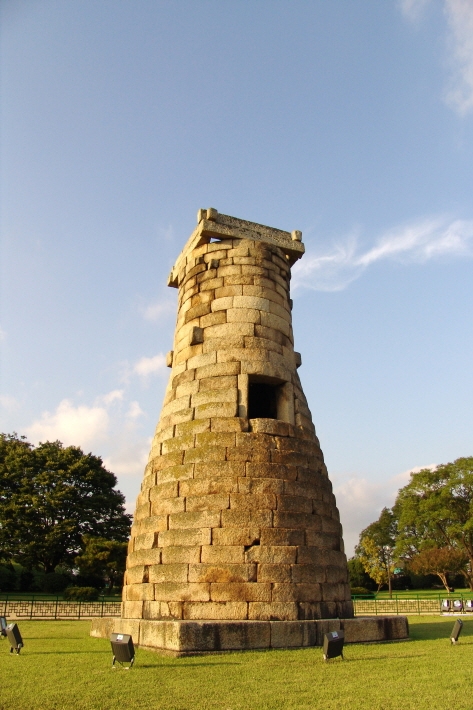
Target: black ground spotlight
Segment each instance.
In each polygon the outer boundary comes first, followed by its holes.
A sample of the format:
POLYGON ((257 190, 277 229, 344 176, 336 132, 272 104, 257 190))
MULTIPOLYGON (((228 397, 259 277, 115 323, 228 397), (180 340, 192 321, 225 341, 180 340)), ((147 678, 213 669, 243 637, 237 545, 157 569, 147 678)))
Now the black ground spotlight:
POLYGON ((324 638, 323 653, 323 657, 325 661, 339 656, 343 659, 344 631, 334 631, 329 633, 325 634, 324 638))
POLYGON ((461 619, 457 619, 455 622, 453 629, 450 636, 451 644, 456 644, 460 635, 461 631, 462 631, 463 623, 461 619))
POLYGON ((115 661, 117 661, 121 664, 128 663, 130 664, 129 668, 132 668, 135 658, 135 653, 132 635, 112 633, 110 639, 113 656, 112 667, 115 667, 115 661))
POLYGON ((6 633, 8 640, 10 644, 10 653, 16 652, 16 654, 19 654, 24 645, 20 631, 16 623, 11 623, 6 626, 6 633))
POLYGON ((2 637, 6 637, 7 635, 6 629, 7 625, 7 620, 5 616, 0 616, 0 636, 2 637))

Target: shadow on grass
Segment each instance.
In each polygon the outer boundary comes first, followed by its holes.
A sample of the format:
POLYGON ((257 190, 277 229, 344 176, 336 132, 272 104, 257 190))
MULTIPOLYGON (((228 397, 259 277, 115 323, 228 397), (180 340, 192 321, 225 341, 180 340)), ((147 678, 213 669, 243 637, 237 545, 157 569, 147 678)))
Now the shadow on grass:
POLYGON ((110 655, 110 651, 63 651, 59 650, 49 651, 32 651, 26 650, 26 654, 23 650, 22 655, 32 656, 59 655, 81 655, 86 656, 94 654, 105 655, 110 655))
MULTIPOLYGON (((439 622, 424 623, 420 625, 410 624, 410 638, 414 641, 423 641, 443 639, 449 640, 456 618, 451 619, 439 622)), ((460 638, 460 640, 464 640, 469 644, 473 643, 473 625, 468 622, 464 623, 460 638)))
POLYGON ((160 668, 164 669, 173 668, 181 668, 185 667, 192 668, 196 669, 204 667, 212 667, 226 665, 236 666, 237 665, 243 665, 240 663, 234 662, 227 662, 229 661, 214 663, 204 663, 194 664, 188 663, 178 664, 174 663, 170 664, 151 664, 141 663, 137 659, 135 669, 144 668, 142 669, 151 668, 160 668))
POLYGON ((41 636, 25 636, 25 634, 22 634, 24 640, 27 641, 81 641, 85 640, 83 636, 47 636, 49 635, 41 636))

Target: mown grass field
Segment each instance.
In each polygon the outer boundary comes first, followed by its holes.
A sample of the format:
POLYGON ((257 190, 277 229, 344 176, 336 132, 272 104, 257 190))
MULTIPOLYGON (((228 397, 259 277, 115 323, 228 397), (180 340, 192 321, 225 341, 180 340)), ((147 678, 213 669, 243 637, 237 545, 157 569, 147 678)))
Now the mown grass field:
POLYGON ((256 652, 247 652, 188 658, 171 658, 138 649, 134 668, 112 670, 109 641, 89 637, 89 621, 35 621, 18 623, 26 645, 19 656, 9 654, 8 640, 0 640, 0 709, 5 710, 127 710, 142 709, 165 710, 293 710, 321 708, 325 710, 361 709, 374 710, 440 709, 471 710, 473 706, 473 620, 466 619, 459 645, 451 646, 449 637, 455 619, 439 617, 410 617, 411 640, 395 643, 345 646, 345 661, 338 659, 325 663, 320 648, 256 652))

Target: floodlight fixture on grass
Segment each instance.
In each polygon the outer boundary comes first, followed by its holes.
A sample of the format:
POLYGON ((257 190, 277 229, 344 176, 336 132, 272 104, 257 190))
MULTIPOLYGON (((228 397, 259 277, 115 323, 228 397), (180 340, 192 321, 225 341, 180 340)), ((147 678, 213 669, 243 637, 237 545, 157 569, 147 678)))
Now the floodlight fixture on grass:
POLYGON ((323 657, 325 661, 339 656, 343 659, 344 632, 340 630, 341 631, 335 631, 325 634, 324 638, 323 651, 323 657))
POLYGON ((17 623, 11 623, 6 626, 6 632, 8 640, 10 644, 10 653, 16 652, 17 656, 19 654, 24 645, 22 637, 19 629, 17 623))
POLYGON ((473 599, 468 599, 466 600, 464 605, 467 612, 473 612, 473 599))
POLYGON ((463 621, 461 619, 457 619, 455 623, 450 637, 451 642, 452 646, 458 643, 458 639, 462 630, 463 625, 463 621))
POLYGON ((441 609, 443 612, 447 612, 451 611, 451 600, 449 599, 443 599, 441 602, 441 609))
POLYGON ((463 611, 463 602, 461 599, 457 599, 453 601, 453 609, 455 612, 459 612, 463 611))
POLYGON ((5 616, 0 616, 0 635, 2 638, 7 636, 6 627, 7 629, 7 620, 5 616))
POLYGON ((114 633, 110 635, 110 640, 113 654, 112 667, 115 667, 115 661, 118 661, 122 666, 125 662, 130 664, 128 669, 132 667, 135 659, 135 651, 132 636, 127 634, 122 634, 114 633))

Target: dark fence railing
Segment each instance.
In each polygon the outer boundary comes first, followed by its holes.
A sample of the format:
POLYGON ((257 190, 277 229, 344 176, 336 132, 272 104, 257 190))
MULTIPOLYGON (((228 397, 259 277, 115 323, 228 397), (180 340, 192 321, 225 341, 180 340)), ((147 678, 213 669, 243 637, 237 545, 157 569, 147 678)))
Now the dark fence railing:
POLYGON ((98 617, 119 617, 121 610, 121 602, 101 600, 95 601, 65 601, 59 598, 46 600, 34 598, 20 600, 4 598, 0 600, 0 614, 12 620, 19 619, 41 619, 74 620, 98 617))
MULTIPOLYGON (((10 598, 7 594, 0 598, 0 615, 12 620, 19 619, 85 619, 99 617, 119 617, 121 610, 121 602, 102 599, 97 601, 64 601, 61 597, 42 599, 35 595, 27 599, 10 598)), ((397 615, 456 613, 473 613, 473 593, 453 595, 449 598, 443 595, 424 597, 420 595, 414 595, 410 598, 393 594, 392 599, 366 596, 353 596, 354 611, 356 616, 397 615)))
POLYGON ((442 594, 425 596, 413 594, 408 599, 404 595, 397 595, 393 593, 393 598, 376 598, 371 595, 353 596, 354 611, 357 616, 390 615, 398 615, 456 613, 473 613, 473 592, 468 593, 452 594, 448 597, 442 594))

